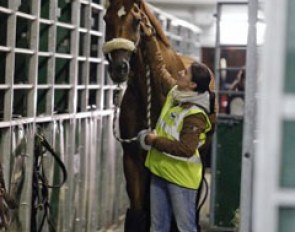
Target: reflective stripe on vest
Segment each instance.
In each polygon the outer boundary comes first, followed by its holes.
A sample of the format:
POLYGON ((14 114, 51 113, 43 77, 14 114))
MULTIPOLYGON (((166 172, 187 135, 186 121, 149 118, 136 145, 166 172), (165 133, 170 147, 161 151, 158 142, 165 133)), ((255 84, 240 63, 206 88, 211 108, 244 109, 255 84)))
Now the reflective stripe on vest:
MULTIPOLYGON (((145 164, 152 173, 180 186, 196 189, 198 188, 201 180, 202 170, 202 165, 200 161, 198 148, 195 151, 194 155, 190 158, 174 156, 167 153, 161 152, 154 148, 149 151, 145 164)), ((156 126, 156 132, 159 136, 174 140, 179 140, 180 134, 183 124, 183 119, 188 116, 199 113, 203 114, 207 120, 205 132, 200 135, 200 142, 198 147, 205 142, 206 137, 205 133, 211 129, 211 124, 207 115, 202 109, 196 106, 193 106, 187 109, 184 109, 179 106, 172 107, 173 99, 171 94, 172 90, 168 94, 165 104, 162 109, 159 119, 156 126)))

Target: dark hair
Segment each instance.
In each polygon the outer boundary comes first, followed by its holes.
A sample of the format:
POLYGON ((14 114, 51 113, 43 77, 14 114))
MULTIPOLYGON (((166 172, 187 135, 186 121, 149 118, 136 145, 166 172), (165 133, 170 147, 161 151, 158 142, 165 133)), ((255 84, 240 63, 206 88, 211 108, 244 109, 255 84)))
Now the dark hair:
POLYGON ((192 81, 196 83, 197 85, 195 91, 202 93, 206 91, 209 91, 209 86, 211 78, 211 75, 209 70, 208 67, 201 63, 195 62, 194 61, 191 65, 192 81))
POLYGON ((208 67, 205 65, 201 63, 195 62, 194 61, 191 65, 192 81, 196 83, 197 84, 197 88, 196 86, 195 91, 202 93, 203 93, 206 91, 208 91, 210 95, 210 112, 208 113, 212 113, 214 112, 215 104, 215 93, 211 92, 209 87, 211 79, 211 73, 208 67))

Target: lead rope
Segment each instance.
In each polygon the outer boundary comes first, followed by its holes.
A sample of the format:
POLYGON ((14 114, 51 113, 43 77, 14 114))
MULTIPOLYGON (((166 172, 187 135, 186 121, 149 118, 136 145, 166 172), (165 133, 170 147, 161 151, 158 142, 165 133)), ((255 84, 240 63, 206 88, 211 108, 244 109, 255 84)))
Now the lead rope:
MULTIPOLYGON (((146 72, 146 77, 147 93, 147 123, 148 129, 151 130, 151 84, 150 71, 150 67, 148 64, 145 66, 146 72)), ((145 53, 144 55, 146 55, 145 53)))
POLYGON ((121 142, 130 143, 137 140, 137 136, 129 139, 123 139, 119 137, 118 132, 116 126, 116 122, 118 117, 118 113, 121 103, 121 94, 122 88, 118 85, 116 89, 114 91, 113 103, 115 107, 114 111, 113 124, 113 134, 117 141, 121 142))
MULTIPOLYGON (((136 136, 129 139, 123 139, 119 137, 118 132, 116 128, 116 123, 118 115, 118 111, 120 107, 121 103, 121 94, 122 88, 118 85, 114 92, 113 102, 115 107, 114 111, 113 124, 113 134, 117 141, 121 142, 130 143, 139 139, 137 135, 136 136)), ((146 115, 148 130, 151 130, 151 90, 150 71, 150 66, 147 64, 145 67, 146 75, 147 95, 147 109, 146 107, 147 113, 146 115)))

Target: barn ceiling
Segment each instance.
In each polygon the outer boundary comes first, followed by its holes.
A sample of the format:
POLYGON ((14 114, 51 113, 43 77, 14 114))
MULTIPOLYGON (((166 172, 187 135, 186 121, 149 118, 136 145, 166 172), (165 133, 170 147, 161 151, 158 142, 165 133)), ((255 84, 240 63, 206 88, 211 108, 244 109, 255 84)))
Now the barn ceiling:
POLYGON ((216 19, 214 15, 216 14, 216 7, 218 2, 228 2, 233 3, 248 2, 244 0, 222 0, 224 1, 216 0, 145 0, 148 2, 158 8, 168 13, 192 23, 198 26, 202 29, 203 33, 201 38, 201 42, 202 46, 206 46, 215 47, 215 31, 216 19))

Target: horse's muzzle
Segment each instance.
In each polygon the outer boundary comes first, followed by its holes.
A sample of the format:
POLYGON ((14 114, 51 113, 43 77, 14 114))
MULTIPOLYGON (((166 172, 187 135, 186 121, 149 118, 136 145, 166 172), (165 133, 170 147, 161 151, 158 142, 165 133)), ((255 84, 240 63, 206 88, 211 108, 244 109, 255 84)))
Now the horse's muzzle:
POLYGON ((111 79, 116 83, 120 83, 124 82, 128 79, 128 75, 130 70, 129 62, 125 60, 121 61, 123 62, 115 63, 111 63, 109 66, 109 72, 111 76, 111 79))
POLYGON ((120 62, 122 63, 117 64, 115 68, 115 72, 120 74, 121 75, 128 75, 129 71, 129 62, 128 62, 124 60, 125 61, 120 62))

